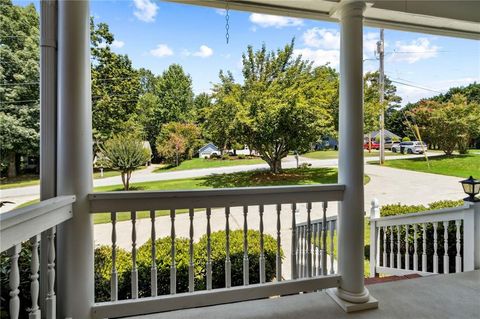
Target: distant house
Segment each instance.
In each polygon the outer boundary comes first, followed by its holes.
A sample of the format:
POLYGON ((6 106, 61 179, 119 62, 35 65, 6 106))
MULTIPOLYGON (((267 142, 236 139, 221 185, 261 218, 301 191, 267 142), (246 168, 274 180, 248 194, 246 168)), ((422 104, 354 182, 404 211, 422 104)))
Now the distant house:
POLYGON ((250 150, 248 146, 249 145, 244 145, 243 149, 236 149, 228 150, 229 155, 230 154, 241 155, 247 155, 245 156, 251 155, 258 156, 259 154, 258 152, 254 150, 250 150))
POLYGON ((200 158, 209 158, 212 154, 219 155, 220 153, 220 151, 217 146, 216 147, 213 143, 209 143, 199 149, 198 153, 200 158))
MULTIPOLYGON (((385 129, 384 132, 385 140, 388 141, 396 140, 401 141, 401 137, 385 129)), ((375 141, 380 134, 380 130, 376 131, 374 131, 370 133, 370 134, 372 141, 375 141)), ((368 135, 365 135, 365 140, 368 141, 368 135)))

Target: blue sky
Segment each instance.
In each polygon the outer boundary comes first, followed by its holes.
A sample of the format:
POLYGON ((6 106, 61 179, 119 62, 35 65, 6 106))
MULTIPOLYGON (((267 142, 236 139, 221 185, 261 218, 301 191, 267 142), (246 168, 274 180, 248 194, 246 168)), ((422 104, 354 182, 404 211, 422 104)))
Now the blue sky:
MULTIPOLYGON (((335 23, 270 16, 234 11, 230 11, 230 44, 225 43, 225 11, 188 5, 177 4, 151 0, 119 0, 115 1, 93 0, 91 4, 91 13, 97 22, 107 22, 115 36, 114 50, 119 53, 128 54, 136 68, 145 67, 159 75, 171 63, 180 63, 191 76, 195 93, 208 92, 214 82, 218 81, 218 73, 220 69, 231 71, 237 79, 241 81, 241 56, 248 44, 258 48, 264 43, 270 49, 276 49, 283 46, 295 36, 296 42, 296 52, 320 65, 328 62, 338 70, 339 48, 339 25, 335 23)), ((469 84, 475 81, 480 82, 480 41, 385 30, 386 52, 385 68, 387 76, 397 81, 421 87, 426 89, 397 84, 398 92, 403 99, 403 104, 444 92, 450 87, 469 84)), ((374 59, 375 44, 379 37, 379 29, 364 28, 364 59, 374 59)), ((365 71, 377 70, 379 61, 366 60, 364 66, 365 71)), ((28 1, 15 1, 24 5, 28 1)))

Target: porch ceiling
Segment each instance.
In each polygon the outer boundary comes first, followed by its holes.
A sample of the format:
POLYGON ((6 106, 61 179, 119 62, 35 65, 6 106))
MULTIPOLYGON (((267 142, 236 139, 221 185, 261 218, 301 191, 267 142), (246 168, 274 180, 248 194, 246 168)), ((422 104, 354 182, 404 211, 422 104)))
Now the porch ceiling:
MULTIPOLYGON (((405 31, 427 33, 439 35, 475 39, 480 39, 480 1, 461 1, 442 0, 430 1, 406 0, 402 1, 392 0, 371 0, 365 12, 365 25, 372 27, 380 27, 405 31)), ((335 8, 340 0, 228 0, 230 9, 260 13, 330 21, 338 21, 330 14, 335 8)), ((225 8, 226 0, 168 0, 166 1, 218 8, 225 8)))

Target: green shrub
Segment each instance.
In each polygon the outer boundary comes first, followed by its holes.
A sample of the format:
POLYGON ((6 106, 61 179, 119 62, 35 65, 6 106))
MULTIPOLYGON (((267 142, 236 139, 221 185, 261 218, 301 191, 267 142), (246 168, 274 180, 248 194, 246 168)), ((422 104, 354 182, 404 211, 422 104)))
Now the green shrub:
MULTIPOLYGON (((165 237, 155 240, 156 250, 157 284, 158 295, 170 294, 170 270, 172 258, 171 257, 171 237, 165 237)), ((189 240, 185 238, 176 238, 175 243, 176 282, 176 293, 188 292, 188 276, 189 254, 189 240)), ((137 258, 137 264, 139 276, 139 297, 151 296, 151 268, 152 264, 151 257, 151 239, 138 249, 137 258)))
MULTIPOLYGON (((225 231, 219 231, 211 234, 212 281, 213 288, 218 288, 225 287, 225 259, 226 255, 225 244, 225 231)), ((232 286, 238 286, 243 284, 243 230, 230 231, 230 254, 231 266, 232 286)), ((260 246, 260 232, 255 230, 248 230, 248 246, 249 268, 249 284, 259 283, 259 268, 260 246)), ((276 262, 276 251, 277 241, 270 235, 264 234, 265 277, 267 282, 271 281, 275 278, 276 262)), ((207 243, 207 236, 203 235, 196 246, 195 254, 196 256, 196 263, 200 268, 201 274, 200 278, 205 278, 200 284, 200 289, 205 289, 206 285, 206 269, 205 267, 207 259, 206 247, 207 243)))
POLYGON ((222 160, 229 160, 230 159, 230 155, 228 154, 223 154, 221 157, 222 160))
MULTIPOLYGON (((111 296, 110 292, 111 288, 112 256, 112 247, 110 246, 102 245, 95 249, 94 260, 95 293, 95 301, 100 302, 111 301, 111 296)), ((132 259, 131 253, 124 249, 116 247, 116 264, 118 288, 118 299, 131 299, 131 281, 132 259)))
POLYGON ((445 208, 458 207, 464 205, 464 201, 462 200, 452 201, 454 200, 445 200, 441 201, 438 201, 430 203, 429 204, 429 209, 431 210, 435 210, 445 208))
POLYGON ((412 140, 408 137, 403 137, 402 140, 402 142, 407 142, 412 140))
POLYGON ((245 159, 246 157, 246 155, 242 154, 240 154, 236 157, 239 159, 245 159))
POLYGON ((382 206, 380 210, 380 216, 383 217, 407 214, 419 212, 427 210, 427 207, 426 207, 422 205, 403 205, 399 203, 397 204, 391 204, 382 206))
MULTIPOLYGON (((111 255, 112 251, 110 246, 100 246, 95 251, 95 302, 110 301, 111 266, 111 255)), ((170 294, 171 240, 169 236, 156 240, 157 289, 159 295, 170 294)), ((212 282, 213 288, 225 287, 225 231, 211 233, 212 282)), ((137 262, 139 297, 151 296, 151 241, 149 240, 137 250, 137 262)), ((118 280, 118 299, 131 299, 131 278, 132 262, 131 253, 118 247, 116 263, 118 280)), ((185 238, 176 238, 175 244, 176 254, 175 259, 176 263, 177 283, 176 292, 188 292, 189 240, 185 238)), ((232 277, 232 286, 243 285, 243 234, 242 230, 230 231, 230 246, 232 277)), ((206 245, 206 234, 200 238, 199 242, 194 244, 194 262, 195 290, 201 290, 206 289, 206 262, 207 258, 206 245)), ((248 230, 249 268, 250 283, 259 283, 259 232, 254 230, 248 230)), ((271 235, 264 235, 264 245, 266 281, 272 281, 275 276, 276 258, 276 241, 271 235)))

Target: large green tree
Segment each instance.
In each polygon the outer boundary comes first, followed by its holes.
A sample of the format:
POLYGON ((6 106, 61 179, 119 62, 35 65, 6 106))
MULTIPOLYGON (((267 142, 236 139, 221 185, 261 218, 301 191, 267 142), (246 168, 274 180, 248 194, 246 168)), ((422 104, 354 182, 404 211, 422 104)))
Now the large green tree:
POLYGON ((39 17, 33 4, 24 6, 13 5, 10 0, 0 0, 0 54, 1 58, 0 67, 0 114, 1 120, 0 131, 1 139, 0 150, 2 170, 7 166, 7 177, 16 177, 20 156, 29 155, 37 156, 39 147, 39 17))
MULTIPOLYGON (((137 108, 141 118, 141 122, 145 129, 146 137, 149 141, 151 145, 156 145, 158 136, 160 135, 163 125, 172 122, 188 122, 194 119, 194 96, 192 88, 192 81, 190 76, 184 72, 183 68, 177 64, 172 64, 161 75, 156 77, 152 74, 148 72, 142 71, 142 85, 145 93, 139 100, 137 108)), ((158 154, 155 150, 154 156, 158 158, 158 154)))
POLYGON ((268 52, 265 46, 256 51, 250 46, 242 57, 244 82, 239 100, 241 107, 237 117, 239 124, 239 135, 245 143, 258 152, 262 158, 269 164, 271 172, 276 173, 282 170, 281 161, 291 151, 303 152, 309 150, 312 144, 324 133, 333 130, 332 113, 321 103, 326 99, 322 95, 322 85, 315 75, 310 62, 303 60, 301 56, 294 57, 294 43, 293 41, 282 49, 268 52))
POLYGON ((92 17, 91 22, 91 42, 92 64, 92 115, 94 139, 98 141, 103 141, 125 130, 125 123, 129 121, 133 117, 137 115, 137 103, 142 89, 139 72, 133 68, 132 63, 128 56, 114 53, 111 48, 114 38, 107 24, 103 23, 95 24, 92 17))

